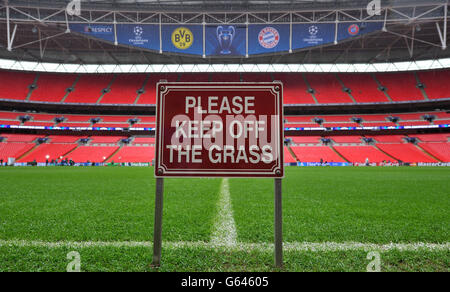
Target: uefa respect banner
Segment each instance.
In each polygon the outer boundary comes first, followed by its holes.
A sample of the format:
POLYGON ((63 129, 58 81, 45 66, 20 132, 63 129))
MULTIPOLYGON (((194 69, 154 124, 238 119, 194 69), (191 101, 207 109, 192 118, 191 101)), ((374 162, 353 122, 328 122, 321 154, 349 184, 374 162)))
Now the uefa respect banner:
POLYGON ((77 23, 70 23, 69 26, 70 30, 74 32, 83 34, 92 37, 99 39, 105 40, 110 42, 114 42, 115 40, 114 27, 113 25, 103 24, 99 24, 77 23))
POLYGON ((164 24, 162 27, 162 50, 165 52, 186 54, 199 55, 203 55, 203 25, 190 25, 172 24, 168 25, 164 24))
POLYGON ((207 56, 245 56, 246 52, 246 27, 242 25, 215 25, 211 26, 209 25, 205 27, 205 33, 206 37, 205 44, 205 52, 207 56))
POLYGON ((288 24, 266 24, 262 25, 249 25, 248 30, 248 54, 252 55, 274 53, 278 52, 289 51, 290 28, 288 24))

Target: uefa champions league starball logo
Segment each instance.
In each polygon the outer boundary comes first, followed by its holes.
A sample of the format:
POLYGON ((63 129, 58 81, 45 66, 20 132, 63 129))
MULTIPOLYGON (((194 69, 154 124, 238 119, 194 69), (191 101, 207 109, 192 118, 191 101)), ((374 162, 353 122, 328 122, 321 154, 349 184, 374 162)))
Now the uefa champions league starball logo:
POLYGON ((309 27, 309 32, 311 36, 316 36, 319 32, 319 28, 316 26, 314 25, 309 27))
POLYGON ((353 36, 355 36, 359 34, 360 30, 360 29, 359 25, 355 24, 351 24, 353 25, 350 25, 348 29, 348 33, 353 36))
POLYGON ((134 29, 134 34, 138 37, 142 36, 142 35, 144 31, 142 27, 140 26, 136 26, 134 29))
POLYGON ((267 49, 269 49, 273 48, 277 46, 280 40, 280 35, 278 31, 275 28, 271 27, 266 27, 261 30, 258 36, 258 40, 261 46, 267 49))

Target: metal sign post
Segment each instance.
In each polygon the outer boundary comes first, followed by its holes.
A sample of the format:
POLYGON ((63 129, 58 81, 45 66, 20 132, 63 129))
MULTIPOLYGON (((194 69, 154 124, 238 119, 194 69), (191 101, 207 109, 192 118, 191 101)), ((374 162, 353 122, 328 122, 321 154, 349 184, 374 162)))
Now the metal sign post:
POLYGON ((275 178, 275 182, 274 186, 275 190, 275 225, 274 223, 275 231, 275 266, 279 268, 283 267, 283 244, 282 221, 282 178, 275 178))
POLYGON ((156 178, 156 184, 155 205, 155 209, 154 232, 153 258, 152 267, 159 267, 161 262, 162 235, 162 228, 163 206, 164 180, 164 178, 156 178))

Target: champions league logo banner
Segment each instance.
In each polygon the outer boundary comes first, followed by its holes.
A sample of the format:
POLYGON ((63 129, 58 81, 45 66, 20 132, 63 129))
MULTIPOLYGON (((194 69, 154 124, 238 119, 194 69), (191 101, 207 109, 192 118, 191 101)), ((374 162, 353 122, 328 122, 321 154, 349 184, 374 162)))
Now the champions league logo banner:
POLYGON ((84 24, 81 23, 77 24, 69 24, 69 26, 70 30, 74 32, 83 34, 92 37, 104 40, 111 42, 115 41, 114 29, 114 25, 100 24, 84 24))
POLYGON ((207 56, 245 56, 246 46, 245 42, 246 38, 246 30, 245 26, 231 25, 219 25, 215 26, 206 26, 206 34, 205 51, 207 56))
POLYGON ((290 29, 289 25, 283 24, 268 24, 264 25, 249 25, 248 30, 248 54, 251 55, 273 53, 278 52, 289 51, 289 43, 290 29))
POLYGON ((340 23, 338 27, 338 41, 341 41, 352 37, 356 37, 362 35, 382 30, 383 26, 383 22, 369 22, 367 23, 340 23))
POLYGON ((293 50, 305 48, 310 47, 319 46, 330 43, 334 43, 335 33, 335 24, 293 24, 292 41, 292 48, 293 50))
POLYGON ((152 50, 159 51, 160 47, 159 29, 159 25, 155 24, 119 24, 116 26, 117 34, 117 39, 119 44, 123 44, 125 45, 144 48, 152 50))
POLYGON ((199 55, 203 55, 203 25, 189 25, 175 24, 173 25, 162 25, 162 50, 165 52, 186 54, 199 55))

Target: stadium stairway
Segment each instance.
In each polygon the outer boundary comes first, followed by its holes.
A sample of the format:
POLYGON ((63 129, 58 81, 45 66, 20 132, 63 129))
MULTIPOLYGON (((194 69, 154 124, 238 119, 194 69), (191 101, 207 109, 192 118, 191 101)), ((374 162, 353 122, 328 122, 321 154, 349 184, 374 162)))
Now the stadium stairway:
POLYGON ((393 156, 387 152, 383 150, 380 148, 379 148, 376 144, 372 146, 377 149, 377 150, 381 152, 387 156, 392 158, 394 162, 395 161, 399 161, 399 159, 393 156))
POLYGON ((110 160, 113 161, 113 159, 116 155, 123 147, 123 145, 120 145, 110 156, 106 157, 106 159, 102 162, 105 163, 110 160))
POLYGON ((443 162, 442 160, 437 157, 433 155, 425 149, 421 147, 421 146, 417 144, 417 145, 414 146, 421 151, 426 155, 427 155, 433 159, 439 162, 443 162))
POLYGON ((32 148, 16 158, 16 161, 19 161, 24 158, 30 154, 41 145, 37 144, 36 144, 32 147, 34 148, 32 148))
POLYGON ((333 151, 346 162, 348 163, 352 162, 348 159, 333 147, 333 145, 330 145, 329 148, 333 151))

